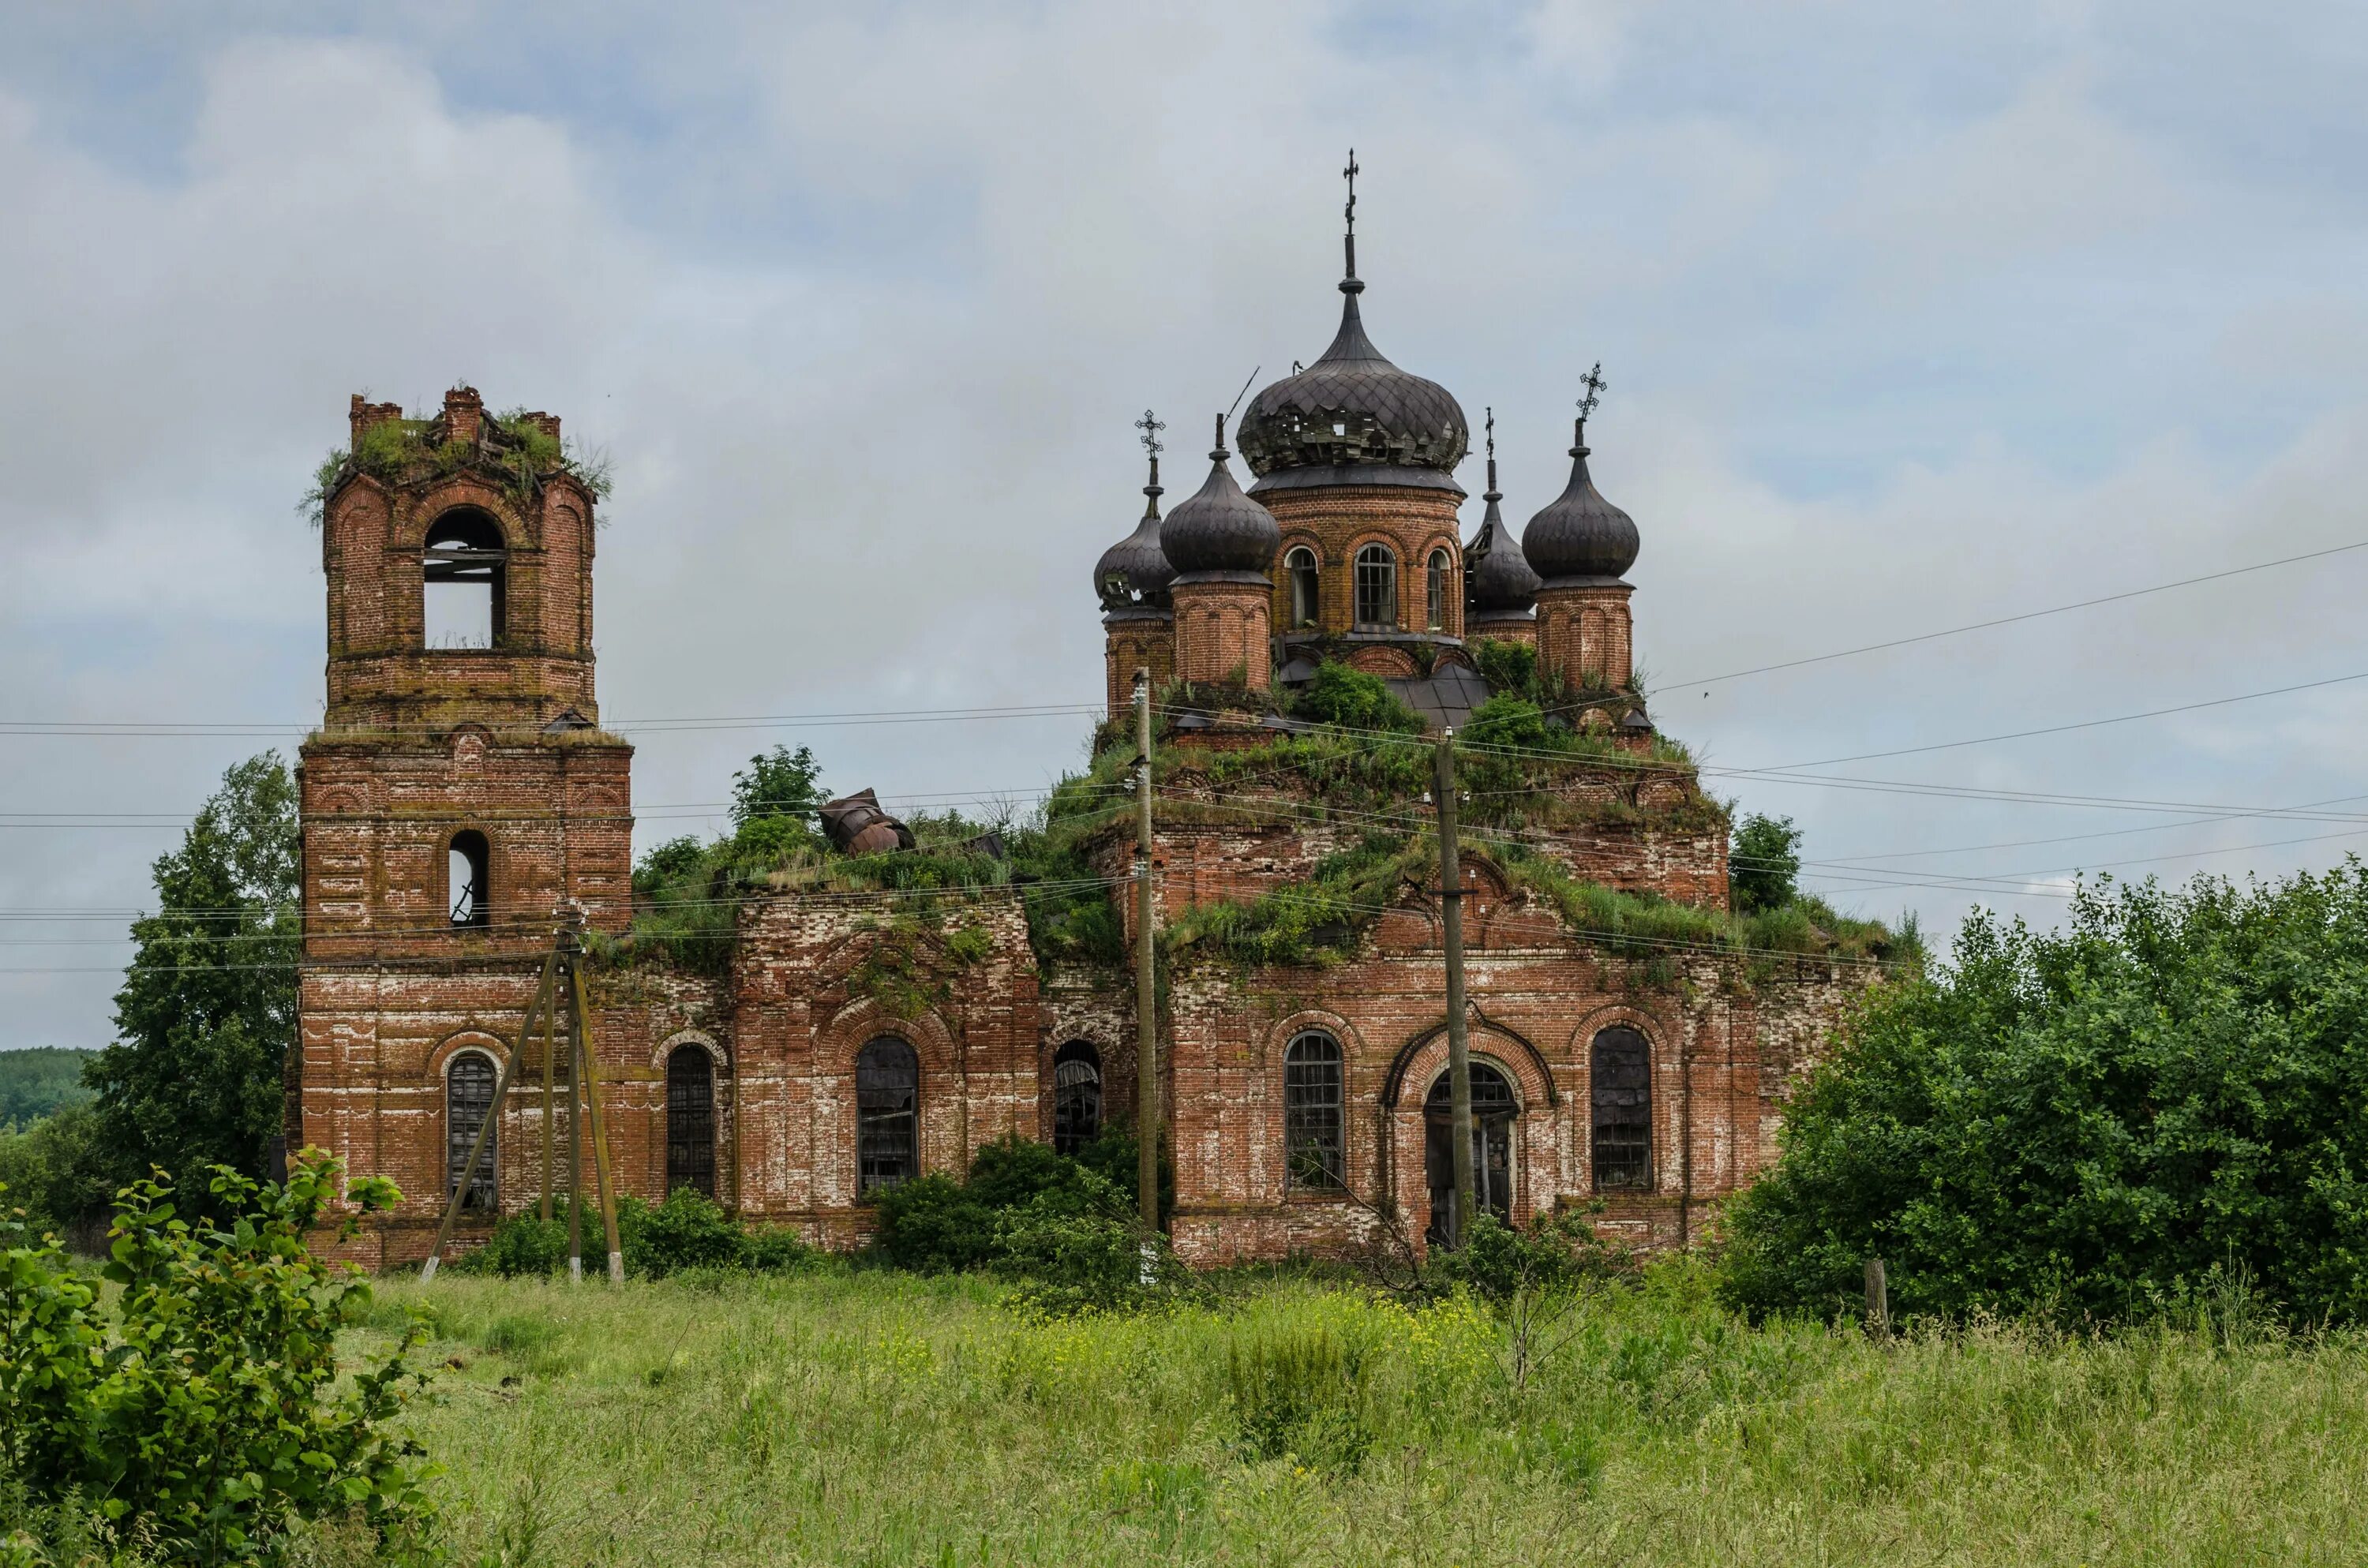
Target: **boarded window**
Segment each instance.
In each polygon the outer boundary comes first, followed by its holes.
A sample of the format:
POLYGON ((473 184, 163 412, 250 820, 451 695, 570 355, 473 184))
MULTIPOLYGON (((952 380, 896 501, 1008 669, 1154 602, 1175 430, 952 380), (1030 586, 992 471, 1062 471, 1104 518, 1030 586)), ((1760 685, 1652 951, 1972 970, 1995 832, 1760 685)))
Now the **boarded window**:
POLYGON ((1643 1034, 1623 1024, 1606 1028, 1595 1037, 1591 1053, 1592 1165, 1598 1189, 1642 1189, 1651 1186, 1650 1050, 1643 1034))
POLYGON ((1061 1154, 1073 1155, 1100 1133, 1102 1085, 1099 1051, 1088 1042, 1074 1041, 1063 1046, 1056 1055, 1053 1074, 1053 1147, 1061 1154))
POLYGON ((454 835, 448 850, 448 888, 450 923, 457 927, 486 927, 490 923, 490 853, 488 841, 483 833, 471 828, 454 835))
POLYGON ((1340 1045, 1327 1033, 1311 1029, 1294 1037, 1286 1049, 1284 1062, 1284 1132, 1287 1185, 1293 1189, 1336 1189, 1345 1185, 1343 1059, 1340 1045))
POLYGON ((678 1046, 668 1057, 666 1075, 666 1192, 688 1187, 710 1198, 715 1197, 715 1126, 714 1077, 712 1059, 704 1048, 694 1043, 678 1046))
MULTIPOLYGON (((1473 1116, 1474 1180, 1475 1209, 1510 1222, 1514 1170, 1512 1128, 1520 1108, 1509 1078, 1493 1063, 1474 1059, 1469 1063, 1473 1116)), ((1425 1098, 1426 1174, 1431 1205, 1430 1241, 1443 1245, 1449 1238, 1448 1221, 1453 1208, 1452 1080, 1442 1072, 1425 1098)))
POLYGON ((1448 555, 1444 549, 1435 549, 1429 557, 1427 572, 1427 587, 1428 626, 1430 631, 1440 631, 1445 629, 1448 611, 1450 563, 1448 555))
POLYGON ((1371 543, 1359 551, 1354 560, 1355 622, 1360 630, 1395 630, 1398 624, 1395 557, 1387 547, 1371 543))
MULTIPOLYGON (((448 1170, 446 1198, 458 1188, 480 1129, 484 1126, 491 1110, 496 1078, 496 1064, 484 1053, 472 1051, 454 1055, 447 1068, 448 1170)), ((463 1209, 490 1214, 495 1208, 498 1131, 495 1131, 470 1176, 468 1191, 463 1209)))
POLYGON ((1315 552, 1304 546, 1292 548, 1285 556, 1285 566, 1291 596, 1291 627, 1296 628, 1315 626, 1318 619, 1318 566, 1315 552))
POLYGON ((884 1036, 865 1045, 857 1060, 859 1197, 872 1197, 891 1189, 918 1174, 917 1123, 917 1058, 912 1047, 902 1040, 884 1036))

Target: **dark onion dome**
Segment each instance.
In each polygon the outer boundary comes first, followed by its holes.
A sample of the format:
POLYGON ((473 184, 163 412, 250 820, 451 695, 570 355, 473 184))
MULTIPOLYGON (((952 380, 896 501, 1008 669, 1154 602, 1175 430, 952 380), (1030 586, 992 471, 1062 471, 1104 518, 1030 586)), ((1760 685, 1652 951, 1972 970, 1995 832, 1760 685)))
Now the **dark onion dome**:
POLYGON ((1163 491, 1158 483, 1157 455, 1151 456, 1150 483, 1144 488, 1147 505, 1141 521, 1132 533, 1105 551, 1094 568, 1094 585, 1105 609, 1113 611, 1134 608, 1164 608, 1167 602, 1167 588, 1176 573, 1161 547, 1162 524, 1157 501, 1163 491))
POLYGON ((1267 509, 1242 491, 1229 471, 1222 415, 1216 420, 1216 447, 1211 453, 1212 472, 1199 491, 1171 510, 1159 529, 1159 547, 1178 575, 1175 580, 1244 575, 1266 582, 1281 541, 1280 527, 1267 509))
POLYGON ((1546 584, 1617 581, 1640 553, 1640 536, 1632 517, 1603 497, 1589 475, 1583 417, 1577 422, 1571 478, 1564 493, 1531 518, 1523 534, 1523 552, 1530 565, 1546 584))
POLYGON ((1492 437, 1487 462, 1487 488, 1484 494, 1486 508, 1480 530, 1464 548, 1468 610, 1476 615, 1517 615, 1532 610, 1540 580, 1503 521, 1492 437))
POLYGON ((1455 398, 1437 383, 1400 369, 1383 357, 1364 332, 1358 300, 1365 286, 1355 275, 1352 184, 1340 326, 1330 345, 1314 364, 1261 390, 1238 426, 1238 445, 1261 490, 1304 484, 1399 483, 1463 492, 1449 475, 1469 450, 1469 426, 1455 398))

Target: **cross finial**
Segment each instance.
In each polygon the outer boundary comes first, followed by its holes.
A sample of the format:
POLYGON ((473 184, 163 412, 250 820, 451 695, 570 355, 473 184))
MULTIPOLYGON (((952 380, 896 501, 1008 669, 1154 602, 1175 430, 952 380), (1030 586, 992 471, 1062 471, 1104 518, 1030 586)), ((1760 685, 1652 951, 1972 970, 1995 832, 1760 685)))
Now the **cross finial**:
POLYGON ((1490 461, 1494 462, 1494 426, 1493 406, 1486 409, 1486 456, 1490 461))
POLYGON ((1349 162, 1343 171, 1348 191, 1344 215, 1346 225, 1345 240, 1346 273, 1349 280, 1356 278, 1354 238, 1354 211, 1356 200, 1354 183, 1360 168, 1352 147, 1349 151, 1349 162))
POLYGON ((1143 432, 1140 439, 1148 455, 1156 461, 1159 453, 1164 450, 1164 444, 1158 439, 1158 433, 1167 427, 1164 422, 1157 421, 1152 410, 1146 409, 1141 419, 1134 422, 1134 426, 1143 432))
POLYGON ((1581 380, 1581 385, 1586 389, 1585 394, 1578 402, 1577 433, 1579 444, 1584 444, 1584 426, 1588 418, 1600 403, 1600 394, 1608 385, 1600 374, 1600 362, 1597 361, 1581 380))

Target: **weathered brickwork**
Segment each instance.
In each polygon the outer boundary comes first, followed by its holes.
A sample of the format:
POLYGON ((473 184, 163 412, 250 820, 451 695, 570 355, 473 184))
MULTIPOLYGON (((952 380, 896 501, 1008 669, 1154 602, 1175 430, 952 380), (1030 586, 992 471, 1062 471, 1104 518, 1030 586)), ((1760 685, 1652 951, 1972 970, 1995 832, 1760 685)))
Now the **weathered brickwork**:
POLYGON ((1633 590, 1627 584, 1546 585, 1537 594, 1535 641, 1541 667, 1559 672, 1569 685, 1599 690, 1624 688, 1633 678, 1633 631, 1628 600, 1633 590))
MULTIPOLYGON (((531 1207, 541 1185, 543 1045, 518 1033, 563 913, 579 907, 596 934, 591 1020, 619 1190, 655 1202, 669 1185, 672 1074, 712 1085, 703 1128, 718 1200, 837 1248, 860 1244, 875 1225, 859 1148, 857 1058, 875 1040, 901 1040, 916 1058, 918 1168, 959 1174, 995 1138, 1054 1136, 1057 1063, 1091 1061, 1106 1123, 1132 1122, 1138 1065, 1132 973, 1123 968, 1039 966, 1018 893, 994 890, 925 914, 893 895, 764 893, 743 905, 723 973, 685 973, 631 941, 632 747, 598 728, 591 639, 592 495, 563 472, 523 489, 463 460, 406 483, 348 477, 325 509, 329 713, 301 765, 307 960, 288 1077, 288 1134, 399 1183, 407 1200, 349 1251, 375 1266, 422 1256, 448 1196, 450 1070, 471 1054, 511 1068, 516 1085, 495 1126, 497 1209, 531 1207), (493 647, 426 647, 424 551, 456 513, 490 519, 500 541, 501 610, 493 647), (482 921, 455 924, 455 835, 483 835, 482 921)), ((1510 1085, 1509 1209, 1517 1218, 1600 1199, 1603 1225, 1643 1245, 1679 1245, 1769 1159, 1782 1102, 1862 976, 1809 960, 1747 983, 1731 960, 1623 959, 1503 877, 1478 828, 1468 845, 1465 906, 1474 1054, 1510 1085), (1606 1187, 1597 1165, 1594 1041, 1618 1025, 1646 1041, 1648 1152, 1635 1183, 1606 1187)), ((1417 1244, 1431 1221, 1434 1139, 1424 1103, 1444 1065, 1444 973, 1437 891, 1410 877, 1336 964, 1249 970, 1188 949, 1164 982, 1157 1085, 1177 1174, 1176 1244, 1197 1263, 1346 1250, 1395 1228, 1417 1244), (1340 1048, 1341 1183, 1294 1181, 1286 1159, 1284 1055, 1301 1032, 1319 1029, 1340 1048)), ((1452 494, 1368 484, 1269 494, 1283 540, 1319 552, 1323 634, 1339 657, 1394 676, 1459 654, 1463 599, 1452 494), (1378 540, 1398 557, 1398 634, 1360 634, 1351 624, 1353 552, 1378 540), (1450 552, 1444 625, 1429 633, 1424 562, 1433 548, 1450 552)), ((1158 919, 1299 884, 1371 826, 1287 778, 1221 790, 1190 767, 1167 778, 1154 852, 1158 919), (1214 808, 1260 802, 1274 810, 1216 821, 1214 808)), ((1716 910, 1727 898, 1725 824, 1686 775, 1574 766, 1558 787, 1571 825, 1524 839, 1579 880, 1716 910)), ((1289 585, 1278 574, 1178 583, 1173 613, 1112 613, 1106 621, 1106 700, 1123 710, 1134 674, 1269 685, 1289 585)), ((1537 617, 1474 630, 1536 638, 1545 665, 1614 685, 1630 675, 1625 585, 1544 591, 1537 617)), ((456 388, 431 429, 437 449, 468 451, 490 428, 480 398, 456 388)), ((1133 844, 1116 825, 1087 846, 1102 875, 1124 873, 1133 844)), ((1270 730, 1220 724, 1194 740, 1210 751, 1267 744, 1270 730)), ((401 410, 356 399, 348 414, 357 439, 401 410)), ((481 1241, 491 1221, 471 1214, 461 1244, 481 1241)))
POLYGON ((1272 605, 1273 625, 1292 631, 1290 584, 1281 566, 1295 547, 1313 551, 1318 568, 1318 631, 1342 636, 1366 628, 1357 624, 1353 563, 1360 550, 1374 543, 1387 548, 1395 560, 1396 582, 1395 629, 1459 638, 1463 635, 1463 593, 1457 494, 1444 489, 1372 485, 1262 489, 1255 496, 1275 517, 1282 532, 1272 605), (1443 551, 1447 563, 1442 624, 1433 627, 1428 599, 1428 563, 1433 551, 1443 551))

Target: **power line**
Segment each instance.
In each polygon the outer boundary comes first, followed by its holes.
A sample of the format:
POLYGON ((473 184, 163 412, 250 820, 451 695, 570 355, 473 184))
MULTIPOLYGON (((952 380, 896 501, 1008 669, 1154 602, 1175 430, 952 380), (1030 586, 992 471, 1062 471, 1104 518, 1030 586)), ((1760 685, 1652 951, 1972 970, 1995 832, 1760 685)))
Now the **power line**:
POLYGON ((1824 653, 1765 665, 1710 676, 1669 681, 1669 687, 1700 687, 1740 678, 1897 648, 2204 584, 2368 548, 2368 540, 2258 563, 2057 606, 1824 653))

